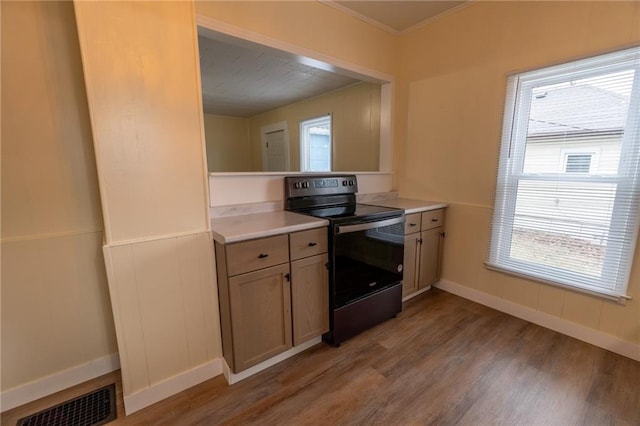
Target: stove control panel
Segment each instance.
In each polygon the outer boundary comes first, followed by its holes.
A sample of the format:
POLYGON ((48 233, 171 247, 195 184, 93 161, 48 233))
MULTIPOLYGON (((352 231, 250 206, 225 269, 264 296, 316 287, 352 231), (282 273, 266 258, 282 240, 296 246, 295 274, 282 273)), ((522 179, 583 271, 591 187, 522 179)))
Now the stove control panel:
POLYGON ((326 195, 351 194, 357 193, 357 179, 355 175, 300 175, 296 176, 289 176, 285 177, 285 198, 326 195))

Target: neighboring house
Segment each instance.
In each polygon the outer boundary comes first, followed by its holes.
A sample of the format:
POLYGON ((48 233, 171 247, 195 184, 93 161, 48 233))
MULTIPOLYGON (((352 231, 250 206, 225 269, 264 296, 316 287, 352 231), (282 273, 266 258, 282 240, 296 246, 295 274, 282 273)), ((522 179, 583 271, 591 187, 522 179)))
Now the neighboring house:
POLYGON ((514 248, 518 257, 528 260, 539 257, 538 249, 548 249, 549 239, 556 241, 552 245, 582 252, 586 249, 594 253, 594 273, 598 272, 604 252, 598 247, 603 238, 607 235, 613 207, 611 193, 616 190, 616 184, 607 182, 595 183, 602 189, 586 198, 575 195, 594 188, 594 183, 579 179, 585 175, 612 176, 617 175, 629 97, 585 82, 576 84, 549 86, 535 90, 531 101, 523 170, 524 175, 562 174, 562 181, 538 180, 533 179, 520 181, 518 201, 516 208, 514 248), (576 234, 584 241, 576 241, 576 234), (541 241, 540 247, 533 240, 541 241), (568 233, 574 237, 565 237, 568 233))

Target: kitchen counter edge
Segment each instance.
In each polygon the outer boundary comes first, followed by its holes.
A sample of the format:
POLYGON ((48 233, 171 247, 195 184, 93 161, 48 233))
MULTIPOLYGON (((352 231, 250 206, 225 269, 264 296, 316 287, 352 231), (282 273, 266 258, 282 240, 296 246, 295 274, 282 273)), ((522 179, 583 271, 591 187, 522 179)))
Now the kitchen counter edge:
POLYGON ((214 218, 210 219, 212 235, 215 241, 224 244, 239 242, 260 238, 301 231, 328 226, 329 222, 327 220, 282 210, 270 212, 239 215, 214 218))

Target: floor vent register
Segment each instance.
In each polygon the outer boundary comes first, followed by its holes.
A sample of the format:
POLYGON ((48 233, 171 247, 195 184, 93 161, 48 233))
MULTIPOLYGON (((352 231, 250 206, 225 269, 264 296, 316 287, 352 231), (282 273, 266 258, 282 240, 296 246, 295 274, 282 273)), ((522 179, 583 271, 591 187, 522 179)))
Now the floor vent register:
POLYGON ((96 426, 105 424, 116 419, 116 406, 115 383, 107 386, 52 407, 21 419, 17 422, 16 426, 96 426))

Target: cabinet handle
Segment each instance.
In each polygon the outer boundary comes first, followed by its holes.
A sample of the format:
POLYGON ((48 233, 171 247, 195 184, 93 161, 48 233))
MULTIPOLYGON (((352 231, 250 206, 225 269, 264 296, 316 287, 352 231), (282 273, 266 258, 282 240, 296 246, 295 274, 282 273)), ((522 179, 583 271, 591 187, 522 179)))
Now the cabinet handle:
POLYGON ((416 241, 420 244, 424 243, 423 242, 423 238, 422 240, 421 238, 416 241))
POLYGON ((287 281, 290 282, 290 273, 286 273, 284 276, 287 281))
POLYGON ((258 258, 261 259, 266 258, 270 255, 262 253, 260 254, 259 254, 258 258))
POLYGON ((415 223, 409 223, 410 228, 411 227, 414 227, 418 225, 415 223))
POLYGON ((309 242, 308 245, 309 247, 313 247, 317 245, 317 243, 315 242, 309 242))
POLYGON ((329 269, 329 265, 330 266, 328 262, 326 263, 324 264, 326 265, 324 265, 326 269, 329 269))
POLYGON ((436 222, 439 220, 436 218, 432 218, 431 220, 432 222, 436 222))

